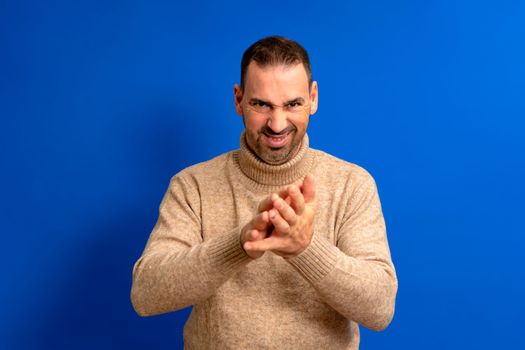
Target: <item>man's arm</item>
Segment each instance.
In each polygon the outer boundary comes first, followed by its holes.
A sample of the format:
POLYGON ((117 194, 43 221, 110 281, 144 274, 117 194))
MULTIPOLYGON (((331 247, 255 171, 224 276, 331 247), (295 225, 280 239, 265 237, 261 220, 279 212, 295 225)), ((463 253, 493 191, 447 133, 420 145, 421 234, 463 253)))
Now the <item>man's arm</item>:
POLYGON ((387 327, 393 317, 398 284, 387 241, 385 225, 375 181, 368 175, 352 195, 346 215, 338 233, 337 247, 321 235, 314 232, 311 243, 304 252, 288 260, 314 287, 327 303, 346 317, 374 330, 382 330, 387 327))
MULTIPOLYGON (((344 316, 374 330, 381 330, 387 327, 393 317, 397 287, 397 279, 390 255, 383 216, 375 182, 368 173, 367 175, 348 200, 348 207, 337 236, 337 244, 335 245, 320 234, 310 231, 295 232, 294 227, 303 220, 313 220, 306 215, 309 211, 295 211, 298 215, 294 219, 288 210, 294 207, 294 201, 277 199, 283 209, 277 209, 277 218, 273 219, 276 208, 270 211, 271 220, 279 222, 276 226, 283 230, 284 234, 272 234, 273 238, 249 244, 247 248, 266 250, 271 250, 285 258, 317 291, 324 301, 344 316), (291 248, 293 240, 289 238, 297 233, 311 237, 305 249, 291 248), (290 202, 290 206, 286 208, 285 202, 290 202)), ((307 206, 309 201, 306 194, 304 200, 307 206)), ((302 227, 310 227, 303 223, 302 227)))
POLYGON ((264 230, 268 227, 268 214, 264 212, 257 215, 246 225, 218 235, 203 242, 201 230, 199 199, 198 191, 184 180, 183 176, 177 175, 172 178, 168 189, 159 208, 159 216, 142 255, 133 267, 133 281, 131 293, 132 303, 137 313, 143 316, 155 315, 180 309, 197 303, 207 298, 242 266, 252 260, 242 248, 240 240, 242 233, 251 235, 249 239, 254 239, 265 236, 264 230))

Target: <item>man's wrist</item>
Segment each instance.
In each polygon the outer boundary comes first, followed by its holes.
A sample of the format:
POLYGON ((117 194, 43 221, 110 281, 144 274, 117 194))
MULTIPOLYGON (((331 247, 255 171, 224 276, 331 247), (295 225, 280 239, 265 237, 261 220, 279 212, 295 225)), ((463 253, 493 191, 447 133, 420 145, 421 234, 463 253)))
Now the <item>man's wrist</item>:
POLYGON ((307 248, 297 255, 286 259, 293 267, 297 269, 304 278, 313 283, 321 279, 334 269, 340 252, 338 248, 321 235, 315 232, 314 232, 310 243, 307 248))

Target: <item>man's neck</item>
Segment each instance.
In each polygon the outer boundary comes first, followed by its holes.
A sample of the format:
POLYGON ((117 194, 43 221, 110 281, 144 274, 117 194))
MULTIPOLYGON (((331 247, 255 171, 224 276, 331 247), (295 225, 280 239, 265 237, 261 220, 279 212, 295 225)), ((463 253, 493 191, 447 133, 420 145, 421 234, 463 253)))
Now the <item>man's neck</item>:
POLYGON ((261 185, 276 186, 283 186, 302 179, 311 170, 313 163, 313 153, 309 146, 308 136, 305 134, 299 146, 294 152, 294 155, 284 163, 276 165, 265 162, 259 158, 247 144, 245 136, 245 132, 242 132, 240 140, 240 149, 238 153, 238 164, 241 170, 247 177, 261 185))

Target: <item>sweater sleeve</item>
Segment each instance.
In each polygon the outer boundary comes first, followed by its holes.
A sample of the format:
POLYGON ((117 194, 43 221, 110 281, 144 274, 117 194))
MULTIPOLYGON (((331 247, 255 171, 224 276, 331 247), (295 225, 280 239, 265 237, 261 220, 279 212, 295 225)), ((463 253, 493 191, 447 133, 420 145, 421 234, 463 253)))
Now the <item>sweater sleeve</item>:
POLYGON ((310 282, 324 301, 344 316, 372 330, 382 330, 387 327, 393 317, 398 284, 395 269, 391 260, 382 210, 376 186, 372 177, 367 172, 364 180, 353 192, 347 202, 347 207, 338 234, 337 244, 335 245, 318 232, 314 232, 312 240, 308 248, 296 257, 287 260, 305 279, 310 282))
POLYGON ((156 224, 152 231, 142 255, 133 267, 133 279, 131 293, 131 300, 134 308, 139 315, 146 316, 169 312, 195 304, 206 299, 231 276, 240 267, 251 261, 240 244, 240 227, 203 241, 200 220, 200 199, 196 186, 191 186, 180 173, 171 179, 169 187, 159 207, 159 216, 156 224))

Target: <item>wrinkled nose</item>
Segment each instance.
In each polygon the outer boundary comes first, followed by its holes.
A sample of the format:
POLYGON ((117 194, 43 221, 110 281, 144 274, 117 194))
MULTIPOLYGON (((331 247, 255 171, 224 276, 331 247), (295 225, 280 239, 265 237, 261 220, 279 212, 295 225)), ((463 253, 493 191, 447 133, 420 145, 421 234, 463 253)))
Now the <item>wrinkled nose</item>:
POLYGON ((286 128, 288 123, 286 113, 280 108, 278 108, 274 110, 273 111, 268 119, 268 124, 267 124, 270 129, 276 133, 280 133, 281 132, 286 128))

